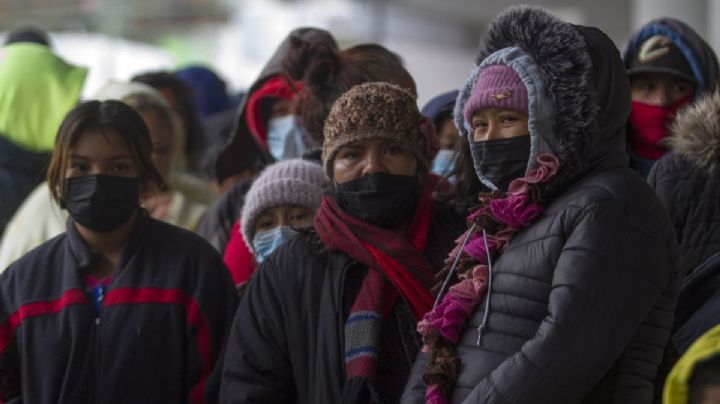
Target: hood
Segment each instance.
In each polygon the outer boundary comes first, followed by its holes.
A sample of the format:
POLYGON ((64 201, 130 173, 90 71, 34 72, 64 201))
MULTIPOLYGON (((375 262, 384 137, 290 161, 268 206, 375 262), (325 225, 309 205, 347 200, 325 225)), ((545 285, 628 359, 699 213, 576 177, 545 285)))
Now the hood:
POLYGON ((698 363, 715 357, 720 354, 720 326, 717 326, 708 331, 695 341, 681 358, 674 365, 666 380, 663 393, 663 403, 682 404, 688 404, 688 383, 694 368, 698 363))
POLYGON ((662 35, 669 39, 682 51, 689 63, 696 81, 695 99, 699 98, 707 92, 714 91, 717 87, 720 76, 720 69, 717 57, 712 49, 692 28, 680 21, 672 18, 659 18, 651 21, 645 25, 630 38, 623 53, 623 58, 626 64, 630 63, 644 41, 654 35, 662 35))
POLYGON ((78 103, 87 73, 87 69, 69 64, 56 55, 46 46, 33 43, 13 43, 2 48, 0 54, 0 135, 24 149, 37 152, 52 151, 57 132, 66 114, 78 103))
POLYGON ((720 95, 717 91, 705 95, 690 106, 680 111, 676 117, 671 128, 672 135, 663 140, 673 151, 693 164, 697 168, 713 172, 720 164, 720 95))
POLYGON ((212 70, 204 66, 188 66, 176 71, 174 74, 191 87, 193 91, 193 98, 196 108, 204 119, 215 113, 223 111, 231 107, 232 103, 227 93, 226 83, 212 70))
POLYGON ((553 185, 566 184, 601 166, 627 166, 625 150, 625 126, 631 107, 629 86, 619 51, 605 34, 592 27, 576 26, 562 21, 539 7, 518 6, 510 8, 499 15, 489 27, 480 46, 475 68, 459 94, 454 110, 455 123, 463 136, 472 136, 469 123, 465 121, 463 111, 479 73, 484 67, 494 64, 505 64, 516 71, 528 90, 528 123, 531 139, 531 149, 528 169, 535 168, 537 155, 551 153, 559 158, 561 165, 561 174, 553 180, 553 185))
POLYGON ((273 160, 265 150, 259 146, 247 127, 246 118, 247 101, 253 93, 271 78, 281 74, 282 70, 282 62, 289 48, 291 36, 297 35, 310 43, 325 43, 337 50, 337 42, 328 31, 316 28, 304 27, 293 30, 281 43, 261 71, 260 75, 249 88, 245 97, 238 107, 234 126, 232 132, 229 136, 228 144, 218 157, 216 164, 216 173, 220 183, 226 178, 249 169, 260 169, 273 160), (248 148, 260 151, 252 155, 242 152, 248 148))
POLYGON ((437 119, 440 113, 447 110, 452 110, 459 93, 457 89, 438 95, 430 100, 422 109, 421 113, 433 121, 437 119))

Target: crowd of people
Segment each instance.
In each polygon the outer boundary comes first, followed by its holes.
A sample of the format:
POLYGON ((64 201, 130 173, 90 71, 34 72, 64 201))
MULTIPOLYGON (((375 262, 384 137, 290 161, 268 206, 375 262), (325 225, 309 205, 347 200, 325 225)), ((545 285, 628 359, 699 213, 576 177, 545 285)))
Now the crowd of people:
POLYGON ((689 26, 673 18, 654 19, 632 35, 622 53, 600 29, 568 23, 539 7, 515 6, 496 16, 482 37, 470 75, 419 109, 415 82, 399 54, 376 43, 341 48, 329 31, 308 27, 292 30, 242 97, 230 97, 221 78, 204 66, 191 66, 175 71, 144 72, 126 82, 110 81, 89 100, 79 97, 88 71, 61 60, 45 32, 29 27, 12 32, 4 43, 0 75, 0 246, 0 403, 432 403, 633 403, 720 404, 720 65, 711 47, 689 26))

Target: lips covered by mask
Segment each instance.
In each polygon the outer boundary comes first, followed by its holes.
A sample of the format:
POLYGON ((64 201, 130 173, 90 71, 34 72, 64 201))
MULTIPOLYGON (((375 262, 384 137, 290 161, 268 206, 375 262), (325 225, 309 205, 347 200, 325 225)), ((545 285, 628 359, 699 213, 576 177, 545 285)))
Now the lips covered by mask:
POLYGON ((336 203, 345 212, 365 222, 387 229, 394 228, 411 216, 414 211, 421 194, 421 187, 417 176, 395 175, 384 173, 377 173, 363 176, 355 180, 336 185, 333 192, 336 203))
POLYGON ((512 181, 523 176, 527 168, 530 154, 531 139, 529 135, 525 135, 504 139, 489 140, 480 142, 469 141, 476 173, 482 183, 492 189, 496 189, 505 192, 512 181))
POLYGON ((63 196, 63 206, 75 221, 88 229, 98 232, 108 232, 118 228, 127 222, 132 214, 139 206, 139 191, 140 183, 139 178, 105 175, 89 175, 78 177, 66 178, 63 196))

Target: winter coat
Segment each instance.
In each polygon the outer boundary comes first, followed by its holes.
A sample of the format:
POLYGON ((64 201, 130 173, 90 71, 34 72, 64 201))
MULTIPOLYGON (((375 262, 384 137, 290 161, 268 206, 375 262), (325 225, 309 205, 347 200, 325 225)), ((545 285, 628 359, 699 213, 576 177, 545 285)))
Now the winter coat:
POLYGON ((236 292, 218 254, 198 236, 147 217, 141 217, 128 240, 97 315, 82 278, 95 258, 95 253, 88 248, 70 220, 67 232, 45 243, 13 264, 0 278, 0 402, 51 403, 216 403, 225 341, 237 303, 236 292))
POLYGON ((257 90, 269 79, 281 73, 282 62, 289 49, 291 36, 298 35, 303 39, 312 43, 318 42, 327 44, 333 48, 337 48, 337 44, 330 33, 321 29, 305 27, 293 30, 278 47, 255 81, 248 90, 244 99, 239 106, 233 130, 229 137, 229 142, 227 146, 219 155, 216 164, 216 174, 220 184, 225 179, 249 169, 254 169, 258 171, 264 166, 273 161, 272 157, 257 144, 246 123, 247 101, 253 93, 257 90))
POLYGON ((227 191, 218 198, 207 210, 196 232, 203 237, 221 253, 223 254, 231 237, 233 227, 239 219, 244 203, 245 196, 252 184, 253 180, 247 180, 235 184, 227 191))
POLYGON ((661 158, 652 169, 648 181, 669 213, 675 229, 680 246, 679 265, 684 273, 688 273, 720 249, 720 123, 720 94, 714 93, 698 101, 678 114, 672 127, 672 136, 667 139, 672 151, 661 158))
MULTIPOLYGON (((540 217, 513 237, 506 249, 493 261, 488 306, 484 299, 466 325, 456 349, 462 368, 451 398, 451 403, 649 403, 653 393, 652 382, 669 336, 677 295, 679 273, 672 267, 676 244, 669 218, 655 196, 638 175, 627 167, 624 129, 630 109, 630 92, 619 53, 609 38, 598 29, 567 24, 536 7, 516 7, 498 16, 485 35, 477 60, 478 65, 506 64, 516 71, 528 89, 528 107, 531 148, 529 168, 533 168, 538 154, 551 153, 560 159, 560 171, 545 191, 545 208, 540 217), (487 314, 487 323, 480 339, 478 329, 487 314)), ((401 403, 424 403, 425 385, 422 378, 426 355, 420 353, 401 403)), ((480 69, 476 69, 462 90, 456 109, 456 124, 464 136, 471 136, 461 114, 480 69)))
MULTIPOLYGON (((317 235, 300 235, 286 242, 264 262, 250 280, 238 310, 229 340, 221 390, 221 403, 339 403, 345 379, 344 356, 344 339, 346 287, 355 288, 359 285, 348 285, 346 279, 351 276, 357 278, 357 271, 367 270, 344 253, 327 253, 317 235)), ((441 268, 444 259, 464 226, 463 221, 448 207, 435 203, 433 209, 427 246, 424 255, 435 268, 441 268)))
MULTIPOLYGON (((626 69, 629 69, 631 63, 639 51, 642 44, 649 38, 655 35, 661 35, 671 40, 680 50, 687 59, 692 70, 696 83, 694 98, 695 101, 703 96, 716 90, 720 79, 720 64, 711 46, 691 28, 682 22, 672 18, 658 18, 646 24, 630 38, 623 53, 623 57, 626 69)), ((630 153, 630 166, 646 177, 655 162, 630 153)))

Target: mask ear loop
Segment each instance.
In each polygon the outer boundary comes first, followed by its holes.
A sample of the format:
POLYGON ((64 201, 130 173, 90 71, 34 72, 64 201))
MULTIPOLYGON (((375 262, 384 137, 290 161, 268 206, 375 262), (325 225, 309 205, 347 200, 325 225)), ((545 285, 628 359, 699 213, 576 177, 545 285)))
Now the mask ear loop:
POLYGON ((453 263, 453 264, 444 281, 434 303, 433 308, 435 308, 440 302, 449 284, 450 280, 456 271, 459 261, 463 253, 465 247, 477 224, 473 223, 473 224, 467 233, 461 245, 460 250, 453 263))

